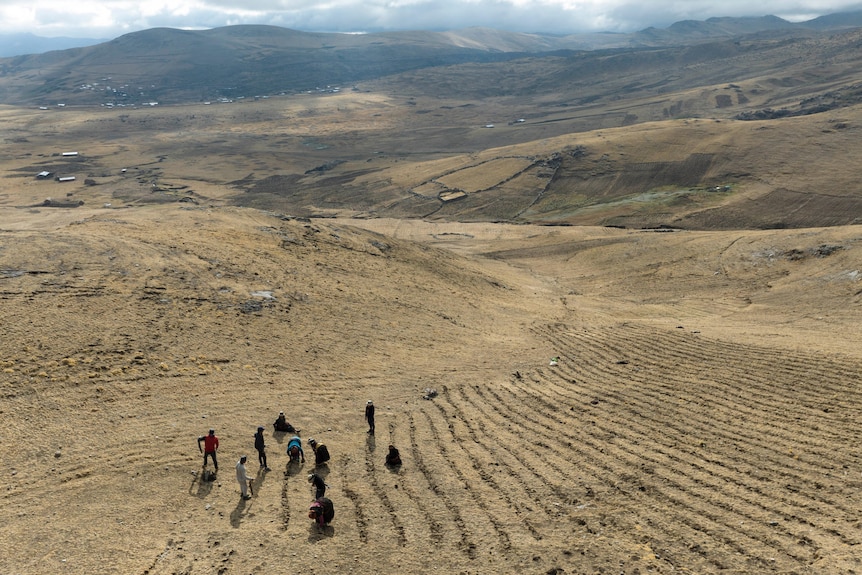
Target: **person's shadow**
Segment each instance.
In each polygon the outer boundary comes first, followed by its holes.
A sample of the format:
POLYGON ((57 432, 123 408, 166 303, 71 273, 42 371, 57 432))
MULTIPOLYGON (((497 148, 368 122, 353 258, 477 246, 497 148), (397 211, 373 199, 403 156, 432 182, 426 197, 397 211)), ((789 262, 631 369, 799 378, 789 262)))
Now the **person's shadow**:
POLYGON ((374 452, 376 447, 376 443, 374 435, 368 433, 366 442, 367 444, 367 448, 370 453, 374 452))
POLYGON ((196 473, 189 488, 189 493, 198 497, 199 498, 204 498, 211 493, 213 484, 215 481, 215 474, 212 475, 212 479, 208 480, 205 475, 209 470, 205 470, 199 473, 196 473), (197 490, 195 493, 195 487, 197 484, 197 490))
POLYGON ((231 513, 230 518, 230 522, 231 526, 235 528, 239 528, 248 502, 245 499, 241 498, 237 505, 235 509, 231 513))
POLYGON ((304 465, 305 464, 298 460, 289 460, 285 468, 285 477, 291 477, 296 475, 300 473, 304 465))
POLYGON ((319 476, 324 479, 329 475, 330 471, 329 467, 327 463, 321 463, 323 464, 316 465, 314 469, 314 473, 315 473, 319 476))
POLYGON ((257 497, 265 482, 268 473, 265 469, 261 467, 257 472, 256 476, 252 482, 253 488, 253 497, 257 497))
POLYGON ((324 539, 334 537, 335 532, 334 527, 330 524, 325 525, 322 527, 317 526, 317 524, 312 524, 309 531, 308 539, 309 543, 315 543, 324 539))

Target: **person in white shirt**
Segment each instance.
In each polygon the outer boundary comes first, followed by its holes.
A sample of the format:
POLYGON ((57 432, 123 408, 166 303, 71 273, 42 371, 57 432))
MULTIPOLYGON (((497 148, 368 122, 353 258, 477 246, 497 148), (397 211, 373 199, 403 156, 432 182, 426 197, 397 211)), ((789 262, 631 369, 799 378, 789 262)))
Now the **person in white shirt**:
POLYGON ((242 456, 236 465, 236 474, 237 480, 240 486, 242 497, 245 500, 251 499, 248 493, 251 480, 247 476, 245 465, 247 458, 246 456, 242 456))

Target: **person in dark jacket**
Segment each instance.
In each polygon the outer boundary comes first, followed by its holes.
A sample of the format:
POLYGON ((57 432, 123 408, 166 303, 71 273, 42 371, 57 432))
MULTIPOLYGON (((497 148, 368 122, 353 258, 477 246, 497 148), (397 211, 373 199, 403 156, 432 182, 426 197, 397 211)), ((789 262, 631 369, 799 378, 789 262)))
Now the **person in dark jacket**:
POLYGON ((317 525, 320 530, 334 519, 334 507, 332 501, 327 498, 323 497, 316 500, 311 504, 308 517, 313 520, 317 525))
POLYGON ((399 450, 393 445, 389 445, 388 452, 385 461, 385 465, 389 467, 396 467, 401 465, 402 463, 399 450))
POLYGON ((267 464, 267 457, 265 451, 265 442, 263 434, 264 428, 263 426, 259 426, 255 435, 254 436, 254 446, 258 453, 260 466, 264 468, 265 472, 270 470, 267 464))
POLYGON ((315 465, 317 466, 322 465, 330 460, 330 455, 327 448, 325 444, 319 443, 313 438, 309 438, 308 442, 314 453, 315 457, 315 465))
POLYGON ((299 431, 294 428, 286 419, 284 412, 280 412, 276 420, 273 425, 275 431, 281 432, 298 433, 299 431))
POLYGON ((309 482, 314 486, 315 490, 315 496, 314 496, 316 500, 322 498, 324 495, 327 487, 322 477, 314 473, 311 473, 308 478, 309 482))
POLYGON ((368 433, 374 436, 375 426, 375 407, 372 400, 368 400, 366 405, 365 412, 365 419, 367 420, 369 427, 368 433))

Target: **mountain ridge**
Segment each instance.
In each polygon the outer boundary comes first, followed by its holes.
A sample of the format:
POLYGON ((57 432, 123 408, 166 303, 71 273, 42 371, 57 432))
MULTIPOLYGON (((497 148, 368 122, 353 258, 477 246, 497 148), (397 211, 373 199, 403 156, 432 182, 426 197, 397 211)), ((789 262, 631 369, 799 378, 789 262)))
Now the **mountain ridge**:
POLYGON ((0 59, 0 102, 13 105, 52 105, 60 102, 72 105, 131 105, 154 102, 175 103, 313 91, 335 86, 339 88, 408 72, 466 64, 498 64, 520 59, 559 55, 594 58, 625 51, 721 45, 721 41, 748 42, 774 39, 809 38, 847 29, 847 22, 862 22, 862 11, 846 16, 795 24, 773 16, 758 18, 715 18, 704 21, 682 21, 664 29, 648 29, 632 34, 598 34, 559 36, 508 32, 486 28, 469 28, 444 32, 415 31, 366 34, 341 34, 300 31, 265 25, 242 25, 202 30, 155 28, 130 33, 96 45, 0 59))
MULTIPOLYGON (((862 26, 862 10, 827 14, 810 20, 795 23, 773 15, 754 17, 711 17, 704 20, 681 20, 663 28, 653 26, 631 33, 605 32, 588 32, 568 34, 554 34, 535 32, 514 32, 479 26, 437 32, 420 30, 388 31, 359 34, 313 32, 268 25, 237 25, 201 30, 166 29, 182 32, 197 32, 206 33, 228 29, 255 28, 284 30, 299 34, 349 38, 376 37, 415 37, 422 34, 452 38, 453 44, 479 48, 485 42, 485 49, 497 49, 503 51, 550 51, 564 49, 593 49, 650 45, 655 42, 695 41, 698 37, 705 38, 727 37, 770 30, 792 30, 807 29, 825 31, 862 26), (502 45, 499 38, 504 35, 508 39, 502 45)), ((126 34, 110 39, 63 37, 43 37, 28 32, 22 33, 0 34, 0 58, 41 54, 46 52, 93 46, 109 42, 125 36, 163 29, 157 27, 126 34)))

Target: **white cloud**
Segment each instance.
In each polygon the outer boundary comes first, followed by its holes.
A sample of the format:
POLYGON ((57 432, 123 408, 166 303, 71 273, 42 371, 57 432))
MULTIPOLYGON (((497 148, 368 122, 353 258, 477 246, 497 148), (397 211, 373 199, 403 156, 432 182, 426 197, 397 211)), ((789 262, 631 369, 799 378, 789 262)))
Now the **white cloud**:
POLYGON ((862 2, 834 0, 764 0, 757 3, 735 0, 644 0, 637 2, 630 0, 246 0, 148 0, 144 2, 123 0, 0 0, 0 33, 28 31, 38 35, 110 38, 132 31, 161 26, 200 29, 236 24, 269 24, 304 30, 339 32, 394 30, 441 30, 480 26, 525 32, 571 33, 594 31, 630 32, 652 26, 663 27, 680 20, 691 19, 701 20, 715 16, 753 16, 776 15, 794 21, 806 20, 823 14, 862 9, 862 2))

